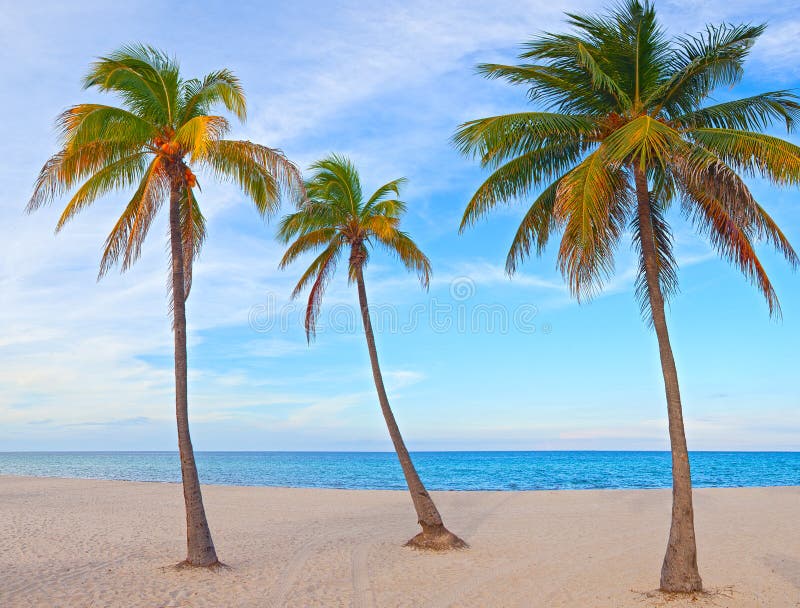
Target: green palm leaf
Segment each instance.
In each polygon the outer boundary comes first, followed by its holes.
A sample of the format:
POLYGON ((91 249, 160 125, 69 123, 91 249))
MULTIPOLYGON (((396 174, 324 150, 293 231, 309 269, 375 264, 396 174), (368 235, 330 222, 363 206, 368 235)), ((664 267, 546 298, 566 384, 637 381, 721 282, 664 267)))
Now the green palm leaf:
POLYGON ((181 109, 182 123, 188 122, 191 118, 208 114, 211 108, 221 104, 241 121, 246 120, 246 101, 243 88, 239 79, 226 68, 206 75, 202 80, 196 79, 186 81, 183 101, 181 109))
POLYGON ((582 153, 580 145, 563 145, 559 143, 529 151, 514 158, 495 170, 478 189, 466 207, 459 230, 463 231, 467 226, 472 224, 499 203, 524 198, 541 182, 555 177, 569 170, 581 159, 582 153))
POLYGON ((483 166, 494 166, 534 148, 541 148, 561 142, 565 146, 585 148, 596 134, 598 126, 595 118, 581 115, 574 116, 563 114, 540 112, 526 112, 486 118, 468 122, 460 126, 453 138, 454 143, 463 154, 479 158, 483 166))

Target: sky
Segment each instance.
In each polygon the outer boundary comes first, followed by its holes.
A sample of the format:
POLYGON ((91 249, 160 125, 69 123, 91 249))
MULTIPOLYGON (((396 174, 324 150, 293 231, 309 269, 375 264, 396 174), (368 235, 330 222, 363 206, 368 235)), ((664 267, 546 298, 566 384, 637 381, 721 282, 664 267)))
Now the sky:
MULTIPOLYGON (((627 235, 618 251, 616 273, 593 302, 579 304, 571 299, 555 266, 554 248, 527 262, 512 280, 504 272, 505 254, 525 207, 523 201, 505 206, 460 236, 457 228, 467 200, 486 175, 476 163, 457 154, 448 141, 458 124, 478 117, 530 109, 523 90, 481 78, 473 70, 478 62, 513 62, 520 43, 541 31, 562 31, 564 10, 595 10, 604 4, 542 0, 358 2, 172 2, 168 11, 156 1, 0 2, 0 107, 3 123, 0 145, 0 413, 0 450, 172 450, 176 448, 171 330, 167 296, 166 222, 163 215, 152 229, 141 260, 130 271, 96 280, 101 247, 129 193, 103 198, 54 236, 53 230, 64 199, 29 217, 23 212, 39 168, 57 148, 53 120, 66 106, 103 98, 79 85, 91 60, 128 42, 147 42, 177 57, 187 78, 227 66, 241 78, 248 96, 248 120, 231 135, 280 148, 301 168, 334 151, 349 156, 359 168, 366 191, 399 176, 407 177, 405 227, 431 259, 435 275, 428 293, 391 258, 375 254, 366 272, 380 357, 392 406, 411 450, 532 449, 668 450, 665 401, 655 336, 642 320, 633 292, 635 265, 627 235)), ((264 223, 237 188, 201 176, 201 202, 208 219, 208 238, 196 268, 188 307, 190 420, 196 450, 391 450, 376 398, 354 290, 341 273, 331 282, 315 342, 307 344, 301 323, 303 301, 288 300, 303 265, 278 270, 282 248, 275 240, 276 218, 264 223)), ((758 248, 783 305, 783 320, 771 319, 762 297, 675 213, 673 219, 682 290, 669 307, 668 318, 681 385, 690 450, 800 450, 800 407, 796 347, 800 339, 800 279, 769 247, 758 248)), ((720 99, 800 86, 800 2, 757 3, 741 0, 662 0, 656 3, 664 25, 671 34, 694 33, 706 23, 767 21, 769 27, 753 51, 742 84, 714 95, 720 99)), ((800 192, 749 179, 752 190, 797 247, 800 242, 800 192)))

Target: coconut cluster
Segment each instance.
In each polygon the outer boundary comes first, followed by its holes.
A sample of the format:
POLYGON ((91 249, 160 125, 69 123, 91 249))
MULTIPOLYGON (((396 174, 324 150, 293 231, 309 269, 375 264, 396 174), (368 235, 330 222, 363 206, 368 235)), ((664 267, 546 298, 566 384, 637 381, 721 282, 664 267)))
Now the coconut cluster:
POLYGON ((195 174, 187 167, 184 170, 184 177, 186 185, 190 188, 194 188, 196 186, 197 182, 195 174))

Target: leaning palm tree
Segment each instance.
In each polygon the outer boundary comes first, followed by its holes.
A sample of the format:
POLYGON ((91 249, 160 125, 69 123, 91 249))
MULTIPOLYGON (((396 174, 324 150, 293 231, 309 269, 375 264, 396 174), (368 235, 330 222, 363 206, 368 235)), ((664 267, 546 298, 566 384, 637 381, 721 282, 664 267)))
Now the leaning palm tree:
POLYGON ((677 374, 665 317, 665 301, 675 294, 678 284, 672 234, 667 212, 678 201, 684 214, 723 257, 741 270, 765 296, 771 314, 781 314, 776 294, 753 246, 761 238, 775 246, 795 267, 799 259, 780 229, 754 198, 741 176, 757 174, 776 184, 800 184, 800 147, 760 132, 777 121, 792 129, 800 115, 799 99, 787 91, 774 91, 738 100, 707 104, 710 94, 720 86, 735 84, 742 76, 744 59, 765 26, 735 25, 708 26, 703 34, 668 39, 659 25, 652 4, 629 0, 602 16, 568 15, 571 33, 542 35, 525 44, 519 65, 483 64, 478 69, 484 75, 527 87, 529 100, 542 104, 542 110, 483 118, 462 124, 453 139, 463 153, 476 156, 492 172, 470 200, 462 220, 462 230, 501 202, 526 198, 538 190, 512 242, 505 267, 510 274, 533 252, 541 253, 553 233, 562 232, 557 264, 577 299, 590 298, 613 271, 615 249, 624 232, 630 232, 640 262, 636 290, 646 319, 655 328, 665 386, 672 457, 673 495, 671 527, 659 585, 664 591, 687 592, 702 589, 697 565, 690 470, 677 374))
POLYGON ((465 547, 465 543, 445 528, 438 510, 416 471, 389 404, 381 373, 369 311, 363 271, 368 261, 370 248, 376 244, 399 258, 406 268, 417 273, 423 286, 427 288, 431 271, 429 261, 410 237, 399 229, 400 218, 405 211, 405 204, 396 198, 405 179, 396 179, 378 188, 368 199, 364 198, 358 173, 353 164, 344 157, 333 155, 312 165, 313 176, 305 185, 308 199, 297 212, 285 216, 280 223, 279 238, 286 243, 292 241, 281 262, 282 269, 306 252, 321 250, 295 286, 292 297, 296 297, 307 286, 311 285, 304 323, 309 341, 313 337, 324 291, 343 252, 349 255, 348 278, 356 283, 373 376, 381 409, 410 492, 422 532, 407 542, 408 546, 424 549, 441 550, 465 547))
POLYGON ((55 228, 58 233, 70 219, 100 197, 117 190, 134 189, 134 193, 106 240, 98 279, 118 262, 124 272, 136 261, 153 220, 164 201, 169 200, 169 237, 171 257, 171 305, 174 335, 177 429, 186 513, 187 539, 186 565, 207 567, 219 564, 204 509, 188 424, 186 325, 185 302, 191 288, 192 266, 206 235, 205 222, 194 191, 198 184, 193 170, 204 169, 213 176, 234 181, 254 203, 263 216, 278 208, 281 191, 302 193, 302 181, 299 173, 280 151, 245 141, 223 139, 231 126, 226 118, 209 113, 220 104, 242 121, 246 115, 246 101, 240 82, 229 70, 214 71, 201 79, 182 79, 177 62, 155 48, 129 45, 95 62, 84 80, 84 87, 118 95, 122 105, 80 104, 67 109, 57 120, 62 148, 43 166, 27 209, 32 211, 66 193, 74 191, 55 228))

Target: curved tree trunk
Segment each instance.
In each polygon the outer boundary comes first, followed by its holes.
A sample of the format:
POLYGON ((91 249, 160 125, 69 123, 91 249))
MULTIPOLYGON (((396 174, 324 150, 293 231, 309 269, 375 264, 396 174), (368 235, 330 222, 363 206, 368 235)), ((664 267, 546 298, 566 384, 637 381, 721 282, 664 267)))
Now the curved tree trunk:
POLYGON ((170 198, 169 218, 172 272, 171 279, 172 292, 176 397, 176 411, 178 439, 186 514, 187 536, 187 557, 183 565, 208 567, 219 565, 204 509, 199 480, 190 436, 188 418, 187 363, 187 346, 186 329, 184 267, 179 208, 181 192, 181 185, 178 177, 173 177, 170 198))
POLYGON ((445 550, 456 548, 465 548, 467 544, 445 528, 440 515, 433 501, 419 477, 404 442, 389 403, 381 374, 369 312, 366 292, 362 270, 358 265, 356 278, 361 312, 375 384, 382 412, 412 498, 422 532, 407 542, 405 545, 420 549, 445 550))
POLYGON ((678 378, 667 327, 663 299, 658 277, 658 259, 651 217, 650 198, 646 176, 637 166, 634 170, 641 238, 641 246, 653 323, 657 336, 666 395, 672 460, 673 496, 671 524, 668 544, 661 572, 660 589, 669 592, 689 592, 702 590, 702 584, 697 564, 690 468, 683 418, 678 378))

